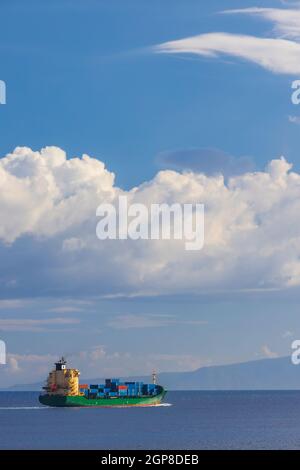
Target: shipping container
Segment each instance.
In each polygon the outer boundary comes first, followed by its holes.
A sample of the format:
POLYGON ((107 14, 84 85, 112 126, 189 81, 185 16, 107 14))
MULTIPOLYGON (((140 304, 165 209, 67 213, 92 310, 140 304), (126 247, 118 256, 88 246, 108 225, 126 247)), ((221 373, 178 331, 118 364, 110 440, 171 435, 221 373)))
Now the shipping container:
POLYGON ((82 389, 88 389, 88 387, 89 389, 88 384, 79 384, 79 388, 82 389))

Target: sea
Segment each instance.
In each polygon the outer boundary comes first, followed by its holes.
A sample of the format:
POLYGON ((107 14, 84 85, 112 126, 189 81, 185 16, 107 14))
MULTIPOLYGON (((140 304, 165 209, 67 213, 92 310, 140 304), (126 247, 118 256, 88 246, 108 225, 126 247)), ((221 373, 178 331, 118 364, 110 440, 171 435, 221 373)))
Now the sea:
POLYGON ((40 405, 38 401, 38 392, 0 392, 0 449, 97 449, 102 450, 125 449, 157 450, 210 449, 300 449, 300 391, 169 391, 162 405, 148 407, 130 408, 50 408, 40 405))

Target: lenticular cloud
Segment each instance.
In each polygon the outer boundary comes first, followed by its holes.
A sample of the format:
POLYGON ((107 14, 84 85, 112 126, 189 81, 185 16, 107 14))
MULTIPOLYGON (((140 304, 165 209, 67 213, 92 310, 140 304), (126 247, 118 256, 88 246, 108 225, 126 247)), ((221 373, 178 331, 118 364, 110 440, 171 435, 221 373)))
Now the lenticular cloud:
POLYGON ((271 161, 263 172, 247 173, 230 178, 226 185, 222 175, 212 176, 192 172, 182 173, 167 170, 159 172, 151 181, 145 182, 129 191, 124 191, 114 185, 114 174, 107 170, 103 162, 85 155, 80 158, 67 158, 64 151, 55 147, 47 147, 38 152, 20 146, 0 160, 0 259, 0 296, 37 295, 127 295, 153 295, 173 293, 197 293, 212 291, 266 290, 300 285, 300 175, 292 171, 292 165, 282 158, 271 161), (148 206, 152 203, 203 203, 205 207, 205 242, 202 251, 188 252, 184 249, 184 240, 98 240, 96 236, 96 208, 103 202, 113 203, 120 195, 127 195, 129 203, 142 203, 148 206))

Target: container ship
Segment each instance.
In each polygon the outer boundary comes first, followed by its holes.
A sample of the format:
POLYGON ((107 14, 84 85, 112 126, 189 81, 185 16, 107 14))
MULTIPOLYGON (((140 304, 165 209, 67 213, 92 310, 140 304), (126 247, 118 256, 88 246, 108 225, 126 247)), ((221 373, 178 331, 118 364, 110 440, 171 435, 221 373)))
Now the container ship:
POLYGON ((149 406, 159 404, 165 396, 166 392, 162 386, 156 384, 156 373, 152 374, 152 383, 148 384, 141 382, 122 382, 118 379, 106 379, 104 384, 80 384, 79 379, 80 373, 78 369, 68 369, 66 361, 63 356, 59 361, 55 363, 55 369, 49 373, 46 385, 43 389, 44 391, 39 397, 40 404, 56 407, 112 407, 117 406, 121 407, 138 406, 149 406))

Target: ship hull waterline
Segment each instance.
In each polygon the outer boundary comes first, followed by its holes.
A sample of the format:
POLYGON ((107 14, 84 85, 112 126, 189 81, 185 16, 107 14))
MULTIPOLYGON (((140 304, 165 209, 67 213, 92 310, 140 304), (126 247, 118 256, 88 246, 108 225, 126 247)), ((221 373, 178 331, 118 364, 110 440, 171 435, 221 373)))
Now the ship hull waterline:
POLYGON ((39 400, 41 404, 52 407, 103 407, 107 408, 116 407, 140 407, 159 405, 167 392, 161 387, 161 391, 157 395, 153 396, 130 397, 102 398, 88 398, 84 396, 68 396, 49 394, 44 394, 39 396, 39 400))

